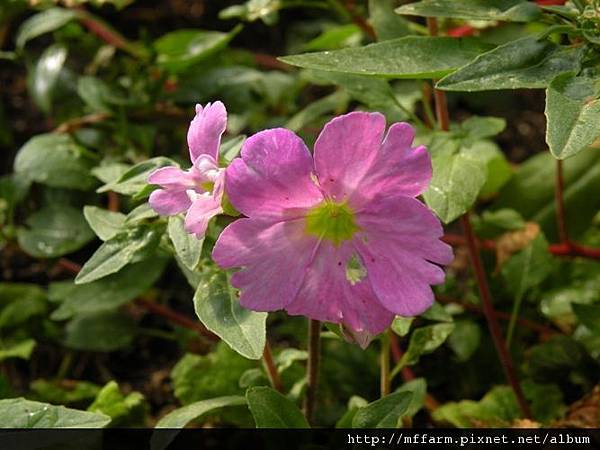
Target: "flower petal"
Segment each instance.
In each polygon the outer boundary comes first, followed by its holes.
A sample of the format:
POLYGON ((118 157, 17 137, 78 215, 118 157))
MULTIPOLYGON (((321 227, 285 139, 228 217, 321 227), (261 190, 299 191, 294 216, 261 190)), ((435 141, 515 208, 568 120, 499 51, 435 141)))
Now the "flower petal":
POLYGON ((395 123, 390 128, 376 157, 372 162, 360 184, 360 188, 351 202, 354 206, 363 203, 384 192, 388 195, 402 195, 412 197, 416 197, 425 191, 430 181, 432 174, 431 160, 427 149, 423 146, 413 148, 412 144, 414 137, 414 130, 408 123, 395 123))
POLYGON ((152 192, 149 198, 149 204, 159 215, 174 215, 182 212, 188 209, 191 204, 191 202, 185 190, 175 189, 160 189, 152 192))
POLYGON ((223 268, 243 267, 230 278, 232 285, 241 290, 240 302, 244 307, 257 311, 270 311, 282 309, 295 298, 304 278, 306 268, 312 257, 313 250, 317 243, 316 238, 308 236, 304 231, 304 220, 273 222, 245 218, 237 220, 226 227, 219 237, 213 251, 213 259, 223 268))
POLYGON ((213 103, 209 103, 203 107, 197 103, 196 108, 196 114, 189 127, 187 135, 187 140, 192 164, 201 154, 206 154, 211 156, 216 160, 218 157, 218 151, 220 144, 221 137, 226 128, 227 120, 227 113, 225 107, 222 102, 218 101, 213 103))
POLYGON ((243 146, 240 158, 236 158, 227 169, 225 188, 231 202, 236 209, 248 217, 272 218, 280 220, 284 218, 294 218, 323 199, 321 192, 313 181, 313 164, 311 155, 301 139, 291 131, 279 128, 260 132, 247 139, 243 146))
POLYGON ((379 113, 353 112, 336 118, 326 124, 315 143, 314 150, 315 166, 320 185, 323 190, 337 201, 341 202, 349 198, 354 191, 360 188, 360 183, 369 168, 377 158, 385 129, 385 117, 379 113))
POLYGON ((215 199, 214 196, 207 194, 201 194, 199 195, 195 195, 195 199, 193 200, 185 218, 185 228, 188 233, 195 234, 198 239, 204 238, 209 220, 222 212, 221 204, 220 200, 215 199))
POLYGON ((309 267, 303 284, 295 300, 285 308, 290 315, 302 315, 318 320, 336 323, 341 323, 356 332, 362 332, 366 331, 373 334, 378 334, 389 326, 394 318, 394 314, 388 311, 380 304, 367 279, 352 283, 347 278, 347 266, 349 262, 355 255, 351 243, 342 244, 339 248, 327 242, 322 242, 315 254, 314 259, 309 267))
POLYGON ((365 231, 354 240, 354 244, 362 258, 367 271, 367 276, 378 298, 383 306, 394 313, 405 316, 419 315, 433 303, 433 293, 429 285, 444 283, 444 272, 437 264, 449 264, 452 260, 452 250, 448 245, 439 240, 443 232, 440 222, 425 205, 413 198, 397 196, 398 197, 380 197, 370 203, 368 207, 357 215, 357 223, 365 231))
POLYGON ((194 187, 194 175, 188 171, 183 170, 173 166, 168 166, 157 169, 148 176, 147 182, 151 184, 159 185, 164 188, 178 188, 185 189, 194 187))

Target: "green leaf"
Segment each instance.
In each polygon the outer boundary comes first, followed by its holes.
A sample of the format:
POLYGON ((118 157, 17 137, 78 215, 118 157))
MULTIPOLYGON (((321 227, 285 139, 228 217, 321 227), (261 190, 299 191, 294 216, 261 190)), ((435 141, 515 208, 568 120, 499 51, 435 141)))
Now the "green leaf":
POLYGON ((404 336, 408 334, 414 319, 413 317, 408 317, 396 316, 393 321, 391 325, 392 330, 399 336, 404 336))
POLYGON ((78 79, 77 86, 77 94, 92 111, 98 111, 108 113, 112 112, 111 104, 126 104, 127 100, 111 91, 111 88, 103 81, 98 78, 90 76, 83 76, 78 79))
POLYGON ((525 248, 516 254, 512 256, 502 268, 502 274, 509 290, 517 299, 522 298, 528 290, 538 285, 548 277, 552 272, 555 265, 554 259, 548 250, 548 243, 543 235, 540 234, 525 248))
POLYGON ((216 345, 215 350, 205 355, 186 354, 175 366, 170 374, 173 382, 174 394, 181 403, 187 404, 216 397, 235 395, 243 395, 244 391, 239 387, 239 379, 247 371, 257 367, 256 362, 246 359, 235 352, 226 344, 221 341, 216 345))
POLYGON ((430 17, 439 17, 470 20, 483 20, 513 22, 528 22, 533 21, 541 16, 541 11, 539 7, 532 2, 521 0, 422 0, 417 2, 407 4, 395 9, 396 13, 401 14, 430 17))
POLYGON ((61 44, 54 44, 47 48, 39 58, 32 75, 30 82, 30 89, 32 97, 39 108, 46 113, 50 112, 51 107, 53 91, 67 57, 68 52, 66 47, 61 44))
MULTIPOLYGON (((552 241, 557 239, 555 202, 554 198, 556 161, 548 151, 533 156, 521 164, 511 179, 501 191, 498 199, 494 205, 494 209, 509 208, 516 210, 527 220, 540 224, 547 238, 552 241)), ((600 151, 596 149, 591 149, 580 153, 575 157, 563 161, 565 208, 567 212, 567 225, 570 236, 574 239, 578 239, 583 231, 588 229, 593 217, 600 208, 600 196, 589 194, 600 191, 600 151)))
POLYGON ((446 339, 452 332, 455 326, 453 323, 442 323, 439 324, 417 328, 411 335, 408 348, 394 370, 396 372, 403 367, 416 364, 421 356, 432 352, 442 345, 446 339))
POLYGON ((163 417, 157 423, 155 428, 160 429, 169 429, 172 431, 161 431, 152 435, 150 444, 152 450, 163 450, 170 444, 178 432, 178 429, 184 428, 189 422, 201 420, 205 416, 226 407, 242 406, 246 404, 246 399, 241 396, 225 396, 206 400, 202 400, 174 410, 163 417))
POLYGON ((72 20, 77 16, 77 11, 56 7, 48 9, 33 16, 23 22, 16 34, 15 40, 18 49, 22 49, 28 41, 41 35, 55 30, 63 26, 72 20))
POLYGON ((354 43, 359 45, 362 38, 361 28, 354 24, 347 24, 343 25, 337 25, 327 29, 321 34, 304 45, 304 51, 313 51, 335 49, 350 46, 354 43))
POLYGON ((274 25, 278 19, 278 11, 284 7, 284 3, 280 0, 247 0, 244 4, 231 6, 224 9, 219 12, 219 18, 225 20, 236 18, 246 21, 251 22, 261 19, 266 25, 274 25))
POLYGON ((159 168, 167 166, 179 166, 172 160, 165 157, 155 157, 137 164, 131 167, 126 171, 115 181, 109 182, 96 191, 100 193, 111 191, 126 195, 135 195, 149 187, 147 180, 150 173, 159 168))
POLYGON ((79 210, 69 206, 54 205, 46 207, 36 212, 28 218, 26 222, 27 228, 19 229, 17 237, 20 246, 26 253, 39 258, 51 258, 61 256, 76 251, 93 239, 93 234, 79 210))
POLYGON ((411 24, 408 20, 393 13, 394 8, 397 4, 397 0, 369 0, 369 21, 375 32, 378 41, 383 41, 406 36, 411 34, 411 24))
POLYGON ((495 210, 492 211, 488 210, 483 212, 480 219, 475 223, 476 235, 486 238, 492 238, 508 231, 513 231, 521 229, 525 227, 526 223, 521 215, 515 210, 507 208, 495 210))
POLYGON ((448 345, 454 352, 458 361, 463 362, 468 361, 480 345, 481 335, 481 330, 478 324, 471 320, 457 320, 455 323, 455 328, 448 338, 448 345))
POLYGON ((64 343, 67 347, 79 350, 88 351, 109 352, 114 351, 127 346, 133 341, 136 330, 135 323, 132 318, 117 311, 105 311, 97 313, 78 315, 67 324, 65 329, 66 335, 64 343))
POLYGON ((511 388, 507 386, 496 386, 489 391, 480 401, 466 400, 458 402, 450 402, 443 405, 437 409, 432 413, 433 417, 436 422, 445 422, 460 428, 480 427, 484 426, 489 427, 506 427, 516 419, 520 417, 520 410, 513 392, 511 388))
POLYGON ((571 372, 581 367, 584 362, 585 356, 585 352, 582 346, 578 342, 567 336, 559 335, 551 338, 547 341, 530 348, 529 355, 529 371, 532 377, 535 381, 546 382, 551 381, 562 382, 569 377, 571 372))
POLYGON ((460 125, 460 130, 467 135, 466 137, 469 142, 474 142, 486 138, 495 136, 503 131, 506 127, 506 120, 502 118, 492 117, 472 116, 465 120, 460 125))
POLYGON ((324 115, 335 111, 339 108, 341 104, 347 104, 350 99, 347 93, 339 90, 335 92, 311 103, 307 107, 299 111, 289 119, 285 125, 286 128, 297 132, 312 122, 313 122, 320 118, 324 115))
POLYGON ((575 155, 589 146, 600 137, 600 128, 597 124, 600 120, 600 87, 597 80, 582 76, 576 76, 571 73, 558 75, 550 84, 547 91, 545 112, 547 120, 546 139, 551 152, 557 159, 564 159, 575 155))
POLYGON ((437 215, 445 223, 450 223, 470 209, 475 202, 486 181, 486 165, 473 154, 465 151, 459 151, 454 153, 444 152, 434 153, 432 157, 433 175, 429 186, 423 195, 425 202, 437 215))
POLYGON ((595 334, 600 335, 600 304, 593 305, 581 304, 573 303, 572 306, 573 311, 579 320, 581 324, 585 325, 591 332, 595 334))
POLYGON ((352 421, 352 428, 396 428, 399 420, 407 411, 410 405, 412 397, 412 392, 395 392, 379 399, 358 410, 352 421))
POLYGON ((96 159, 82 147, 77 144, 69 135, 48 133, 37 135, 26 142, 17 154, 14 164, 14 170, 18 175, 39 183, 54 187, 87 190, 96 185, 96 179, 89 173, 96 159))
POLYGON ((192 29, 183 29, 165 34, 155 41, 154 46, 157 53, 156 63, 161 66, 172 72, 177 73, 182 71, 206 59, 225 47, 232 38, 241 30, 242 26, 238 26, 228 33, 212 31, 204 31, 192 29))
POLYGON ((423 407, 427 391, 427 384, 425 378, 416 378, 407 382, 406 382, 399 387, 395 392, 407 392, 412 394, 411 396, 410 403, 406 410, 400 417, 412 417, 423 407))
POLYGON ((247 390, 246 395, 246 399, 250 410, 255 420, 256 428, 309 428, 309 425, 302 413, 294 403, 278 392, 268 387, 252 387, 247 390))
POLYGON ((90 283, 79 285, 70 281, 51 283, 49 287, 49 300, 60 303, 58 308, 51 315, 52 320, 65 320, 79 314, 91 314, 115 309, 141 295, 153 285, 162 273, 168 260, 161 257, 154 257, 126 267, 116 273, 90 283))
POLYGON ((4 342, 0 344, 0 362, 12 358, 18 358, 27 360, 30 358, 33 351, 35 347, 36 343, 33 339, 26 339, 16 343, 4 343, 4 342))
POLYGON ((97 395, 100 390, 100 386, 86 381, 64 380, 55 380, 37 379, 30 384, 30 388, 32 392, 32 398, 36 400, 56 404, 78 404, 91 402, 97 395))
POLYGON ((348 402, 347 410, 344 414, 336 423, 336 428, 352 428, 352 421, 358 410, 368 405, 368 401, 363 398, 358 396, 352 396, 348 402))
POLYGON ((410 36, 355 48, 348 48, 337 50, 288 56, 280 58, 285 63, 305 68, 362 75, 369 75, 393 78, 438 78, 464 65, 483 52, 489 49, 487 45, 472 39, 460 39, 441 37, 421 37, 410 36))
POLYGON ((179 215, 169 217, 168 224, 168 234, 170 239, 181 262, 190 270, 194 270, 198 264, 200 260, 204 239, 199 239, 193 234, 191 234, 184 229, 184 218, 180 215, 179 215))
POLYGON ((423 313, 419 316, 428 320, 439 322, 445 322, 449 323, 453 321, 453 319, 450 313, 448 313, 444 306, 439 303, 435 302, 423 313))
POLYGON ((84 265, 75 279, 75 284, 82 284, 92 282, 119 271, 128 264, 140 259, 154 250, 158 244, 161 234, 157 229, 146 226, 139 226, 127 230, 104 242, 84 265))
POLYGON ((88 224, 97 236, 103 241, 107 241, 117 235, 122 229, 126 216, 119 212, 115 212, 94 206, 84 206, 83 213, 88 224))
POLYGON ((507 43, 479 56, 464 66, 444 78, 437 83, 437 88, 450 91, 465 91, 470 92, 488 90, 529 88, 546 88, 555 76, 564 72, 577 72, 580 68, 582 56, 585 50, 585 46, 573 47, 559 46, 546 40, 539 40, 533 37, 525 37, 507 43))
POLYGON ((241 355, 250 359, 258 359, 262 357, 266 339, 266 323, 267 313, 250 311, 241 306, 235 291, 229 284, 225 273, 219 272, 200 284, 194 296, 195 311, 199 319, 208 329, 216 334, 241 355))
POLYGON ((545 384, 535 383, 530 380, 523 380, 522 385, 523 391, 526 399, 530 405, 533 416, 536 420, 544 424, 548 424, 552 421, 561 418, 564 414, 566 408, 563 401, 563 395, 561 390, 557 384, 545 384))
POLYGON ((4 428, 104 428, 110 421, 110 417, 100 414, 77 410, 28 400, 21 398, 0 400, 0 422, 4 428))
POLYGON ((38 286, 33 284, 17 283, 0 283, 0 329, 22 328, 28 322, 37 316, 43 316, 47 310, 47 301, 45 291, 38 286))
POLYGON ((93 403, 86 409, 91 412, 104 414, 111 418, 111 427, 129 427, 144 426, 146 423, 148 408, 143 395, 138 392, 134 392, 124 395, 115 381, 110 381, 101 389, 93 403))

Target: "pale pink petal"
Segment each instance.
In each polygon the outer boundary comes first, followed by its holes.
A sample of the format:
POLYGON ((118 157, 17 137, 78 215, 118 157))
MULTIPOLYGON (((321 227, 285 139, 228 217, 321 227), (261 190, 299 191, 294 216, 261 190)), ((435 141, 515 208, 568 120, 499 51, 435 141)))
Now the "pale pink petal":
POLYGON ((188 209, 191 203, 185 190, 172 189, 164 190, 160 189, 154 191, 150 194, 149 201, 150 206, 160 215, 174 215, 182 212, 188 209))
POLYGON ((192 164, 201 154, 206 154, 211 156, 216 160, 218 157, 218 151, 220 144, 221 137, 226 128, 227 120, 227 114, 226 109, 222 102, 218 101, 213 103, 208 103, 206 106, 196 105, 196 114, 189 127, 187 135, 187 140, 192 164))
POLYGON ((173 166, 169 166, 160 168, 152 172, 148 177, 147 181, 151 184, 159 185, 164 188, 178 188, 185 189, 194 187, 194 175, 188 171, 183 170, 173 166))
POLYGON ((322 189, 334 199, 339 202, 348 199, 355 190, 360 188, 360 182, 369 168, 377 158, 385 129, 385 117, 379 113, 353 112, 336 118, 326 124, 315 143, 314 153, 316 172, 322 189))
POLYGON ((294 301, 285 308, 290 315, 303 315, 316 320, 338 323, 342 323, 349 328, 356 332, 368 332, 372 334, 378 334, 387 328, 394 318, 394 314, 384 308, 378 300, 367 278, 353 282, 349 281, 347 274, 347 266, 351 259, 358 256, 349 242, 337 247, 327 242, 322 242, 317 251, 312 262, 309 267, 303 284, 294 301))
POLYGON ((195 236, 200 239, 204 237, 210 219, 222 212, 220 199, 216 200, 214 196, 207 193, 205 194, 201 194, 187 193, 191 197, 195 197, 191 203, 191 204, 185 218, 185 228, 188 233, 197 235, 195 236))
POLYGON ((219 237, 213 251, 213 259, 223 268, 242 268, 231 277, 231 282, 234 287, 241 289, 240 301, 242 306, 257 311, 270 311, 282 309, 294 299, 303 281, 307 267, 311 261, 313 250, 317 244, 317 238, 306 235, 303 220, 295 220, 275 223, 262 220, 244 218, 237 220, 226 227, 219 237))
POLYGON ((231 202, 236 209, 248 217, 283 219, 295 218, 303 214, 306 209, 322 201, 323 196, 313 180, 313 164, 311 155, 301 139, 291 131, 279 128, 259 132, 246 140, 241 151, 241 158, 236 158, 227 169, 225 188, 231 202))
POLYGON ((376 158, 372 161, 360 183, 360 188, 354 192, 353 197, 350 203, 356 206, 366 203, 375 196, 385 193, 385 195, 401 195, 415 197, 423 193, 429 184, 432 174, 431 160, 429 154, 424 146, 413 148, 412 144, 414 137, 414 130, 408 123, 395 123, 390 128, 376 158))
POLYGON ((357 215, 357 223, 362 230, 353 242, 365 265, 368 277, 378 298, 383 306, 398 315, 411 316, 424 312, 433 302, 433 295, 430 285, 444 283, 444 272, 437 264, 448 264, 452 259, 452 249, 438 238, 442 236, 442 228, 438 220, 428 208, 417 200, 409 197, 396 197, 378 197, 357 215))

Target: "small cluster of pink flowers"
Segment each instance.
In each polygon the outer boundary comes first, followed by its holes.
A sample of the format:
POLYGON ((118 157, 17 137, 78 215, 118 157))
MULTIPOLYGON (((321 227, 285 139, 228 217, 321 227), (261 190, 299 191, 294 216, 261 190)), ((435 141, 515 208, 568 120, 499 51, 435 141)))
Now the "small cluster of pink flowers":
POLYGON ((219 168, 218 155, 221 137, 226 128, 227 114, 221 101, 203 107, 198 104, 188 132, 188 144, 192 166, 188 171, 170 166, 151 173, 148 182, 162 187, 152 193, 149 203, 160 215, 186 214, 185 229, 200 238, 204 236, 210 219, 221 213, 224 193, 232 204, 243 216, 227 226, 219 237, 213 251, 213 258, 223 269, 237 269, 231 278, 232 285, 240 290, 240 305, 255 311, 285 310, 290 314, 341 324, 354 335, 375 335, 388 328, 396 315, 413 316, 423 312, 433 304, 432 285, 444 282, 443 266, 453 259, 451 248, 440 240, 443 230, 438 218, 417 198, 428 187, 432 172, 430 156, 424 146, 413 147, 414 129, 406 123, 395 123, 386 131, 385 117, 381 113, 354 112, 337 117, 327 123, 316 140, 312 154, 302 140, 292 131, 282 128, 261 131, 246 140, 239 156, 226 168, 219 168))

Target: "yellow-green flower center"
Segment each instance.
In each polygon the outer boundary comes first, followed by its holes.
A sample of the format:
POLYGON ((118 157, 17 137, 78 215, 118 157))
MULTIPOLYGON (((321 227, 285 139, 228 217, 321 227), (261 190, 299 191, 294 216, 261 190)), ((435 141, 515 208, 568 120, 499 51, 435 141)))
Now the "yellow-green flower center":
POLYGON ((345 202, 339 203, 326 199, 320 204, 310 209, 306 216, 306 225, 305 229, 307 233, 332 242, 337 246, 342 242, 351 239, 356 232, 360 230, 355 221, 355 216, 353 211, 345 202))

